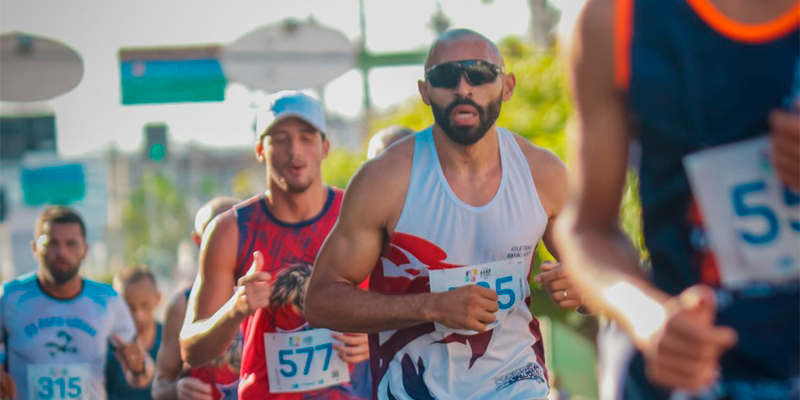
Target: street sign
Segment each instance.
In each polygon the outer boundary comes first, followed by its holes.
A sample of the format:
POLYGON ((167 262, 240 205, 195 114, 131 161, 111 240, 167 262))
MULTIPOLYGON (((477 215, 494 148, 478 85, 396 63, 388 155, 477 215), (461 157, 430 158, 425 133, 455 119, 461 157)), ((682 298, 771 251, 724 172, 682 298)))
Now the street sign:
POLYGON ((86 187, 83 168, 81 164, 57 164, 53 165, 34 167, 23 167, 21 171, 21 185, 25 203, 32 206, 47 204, 60 204, 64 205, 84 199, 86 187))
POLYGON ((208 45, 206 46, 186 47, 121 49, 119 53, 121 84, 121 101, 123 105, 163 103, 224 101, 226 80, 218 60, 220 45, 208 45))
POLYGON ((266 26, 256 30, 223 47, 221 57, 222 66, 227 77, 250 87, 271 91, 312 88, 329 82, 357 65, 355 49, 346 36, 337 30, 321 26, 314 22, 301 22, 290 20, 279 24, 266 26))
POLYGON ((55 116, 51 113, 41 113, 43 114, 19 115, 0 115, 0 160, 20 160, 27 152, 32 151, 56 153, 57 141, 55 116))
POLYGON ((80 83, 84 71, 83 62, 80 55, 74 50, 54 40, 21 32, 13 32, 0 35, 0 97, 1 101, 20 102, 44 101, 68 92, 74 88, 80 83))

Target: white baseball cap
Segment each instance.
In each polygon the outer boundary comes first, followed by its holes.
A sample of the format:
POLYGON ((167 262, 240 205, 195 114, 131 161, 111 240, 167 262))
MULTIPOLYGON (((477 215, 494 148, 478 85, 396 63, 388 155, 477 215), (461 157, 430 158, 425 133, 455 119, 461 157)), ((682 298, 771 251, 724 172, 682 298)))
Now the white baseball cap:
POLYGON ((270 96, 265 103, 265 107, 261 107, 256 118, 256 133, 260 141, 274 125, 287 118, 293 117, 298 118, 306 122, 323 134, 326 132, 326 122, 324 112, 321 103, 317 100, 301 92, 290 90, 278 92, 270 96))

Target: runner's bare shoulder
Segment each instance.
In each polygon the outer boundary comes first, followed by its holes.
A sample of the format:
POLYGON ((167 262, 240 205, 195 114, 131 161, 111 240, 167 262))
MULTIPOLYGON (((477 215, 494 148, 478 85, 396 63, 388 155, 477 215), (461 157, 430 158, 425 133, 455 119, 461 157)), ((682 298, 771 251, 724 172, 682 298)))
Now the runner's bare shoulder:
POLYGON ((550 216, 558 213, 566 200, 568 186, 567 181, 568 175, 566 166, 560 158, 551 151, 547 149, 536 145, 530 142, 522 136, 515 134, 515 138, 527 160, 538 193, 543 205, 550 216))
POLYGON ((364 163, 351 180, 345 192, 345 208, 350 202, 362 213, 370 211, 376 213, 375 216, 384 222, 390 222, 398 218, 403 208, 410 179, 414 154, 414 135, 410 135, 395 143, 378 156, 364 163))

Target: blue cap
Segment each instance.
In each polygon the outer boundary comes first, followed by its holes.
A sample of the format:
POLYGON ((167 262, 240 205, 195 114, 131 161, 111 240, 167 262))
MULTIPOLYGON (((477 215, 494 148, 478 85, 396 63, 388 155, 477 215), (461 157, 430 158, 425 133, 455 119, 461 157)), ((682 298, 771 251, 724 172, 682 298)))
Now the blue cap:
POLYGON ((287 118, 298 118, 306 122, 323 134, 326 132, 326 122, 323 109, 321 103, 314 98, 300 92, 287 90, 276 93, 270 96, 266 103, 266 107, 262 107, 257 114, 256 126, 256 130, 259 140, 263 138, 274 125, 287 118))

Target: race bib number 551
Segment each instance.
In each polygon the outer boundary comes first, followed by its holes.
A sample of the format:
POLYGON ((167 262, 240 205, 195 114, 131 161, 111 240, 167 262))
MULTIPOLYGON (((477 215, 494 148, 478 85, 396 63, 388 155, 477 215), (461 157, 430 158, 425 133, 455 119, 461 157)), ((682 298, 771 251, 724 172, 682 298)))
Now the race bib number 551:
POLYGON ((88 399, 88 395, 85 390, 89 382, 90 372, 90 367, 86 364, 30 364, 27 369, 28 383, 28 399, 33 400, 78 399, 88 399))
MULTIPOLYGON (((430 287, 432 293, 452 290, 459 287, 469 285, 479 285, 496 291, 498 295, 498 302, 499 310, 495 313, 496 319, 493 323, 487 325, 487 329, 492 329, 511 313, 516 305, 523 301, 526 294, 527 280, 523 257, 518 257, 479 265, 429 271, 430 287)), ((477 333, 476 331, 451 329, 436 322, 436 331, 457 333, 465 335, 472 335, 477 333)))
POLYGON ((766 137, 713 148, 686 156, 684 161, 693 193, 699 204, 708 238, 718 262, 722 284, 727 287, 735 287, 754 282, 775 282, 798 279, 800 275, 800 196, 780 183, 772 165, 771 150, 766 137))
POLYGON ((331 331, 327 329, 315 329, 306 331, 287 333, 265 333, 264 336, 267 359, 270 392, 274 393, 295 392, 309 391, 349 382, 349 371, 347 363, 340 359, 333 348, 334 340, 331 335, 331 331))

